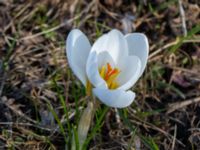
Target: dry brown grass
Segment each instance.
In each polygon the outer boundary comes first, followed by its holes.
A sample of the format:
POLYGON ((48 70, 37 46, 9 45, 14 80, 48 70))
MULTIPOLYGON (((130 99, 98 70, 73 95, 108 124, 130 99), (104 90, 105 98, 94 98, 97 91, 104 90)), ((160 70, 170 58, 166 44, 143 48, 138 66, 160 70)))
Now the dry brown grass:
MULTIPOLYGON (((110 0, 73 0, 41 0, 0 0, 0 108, 1 112, 0 119, 0 149, 60 149, 64 149, 66 143, 63 135, 55 116, 49 107, 51 106, 62 124, 66 132, 66 138, 71 134, 67 126, 72 125, 75 127, 81 112, 86 103, 86 98, 83 86, 79 83, 72 73, 67 63, 65 52, 65 39, 69 31, 73 28, 80 28, 83 32, 87 34, 92 42, 101 34, 113 28, 117 28, 125 33, 128 32, 143 32, 148 36, 150 44, 150 54, 148 66, 145 73, 134 89, 137 93, 137 99, 131 106, 120 112, 128 115, 127 120, 123 117, 119 120, 116 119, 116 113, 113 108, 107 112, 100 130, 95 135, 90 142, 88 148, 95 150, 100 149, 138 149, 153 149, 152 142, 157 144, 160 149, 169 150, 179 150, 200 149, 200 108, 199 101, 194 101, 200 97, 200 34, 200 5, 198 0, 183 0, 181 4, 185 14, 179 12, 180 4, 174 0, 165 1, 159 0, 149 3, 148 1, 110 0), (66 116, 61 99, 65 101, 69 116, 66 116), (188 34, 184 39, 183 35, 184 31, 183 24, 185 23, 188 34), (134 134, 133 128, 137 129, 134 134)), ((97 120, 94 119, 94 127, 97 120)))

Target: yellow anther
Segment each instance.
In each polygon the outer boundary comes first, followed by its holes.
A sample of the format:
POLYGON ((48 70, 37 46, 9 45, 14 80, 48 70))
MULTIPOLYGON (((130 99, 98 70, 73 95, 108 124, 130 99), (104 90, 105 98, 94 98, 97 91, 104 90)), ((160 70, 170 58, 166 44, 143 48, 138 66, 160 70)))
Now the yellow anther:
POLYGON ((108 87, 110 87, 110 86, 116 79, 119 74, 119 71, 116 71, 116 72, 109 76, 108 80, 106 80, 108 87))
POLYGON ((99 71, 100 72, 100 76, 105 80, 109 89, 115 89, 119 86, 116 80, 116 79, 120 72, 120 70, 116 68, 112 68, 112 66, 108 63, 107 62, 106 66, 102 66, 99 71))
POLYGON ((105 65, 104 67, 103 65, 100 71, 100 75, 103 79, 105 77, 106 69, 105 65))
POLYGON ((119 86, 117 82, 112 82, 110 86, 110 89, 115 89, 119 86))
MULTIPOLYGON (((116 80, 120 72, 121 71, 117 68, 112 68, 112 67, 108 62, 106 65, 102 66, 99 70, 100 75, 106 82, 109 89, 115 89, 119 87, 119 86, 116 80)), ((89 80, 87 80, 86 87, 86 92, 89 97, 92 93, 92 85, 89 80)))
POLYGON ((88 96, 90 96, 92 92, 92 85, 89 80, 87 80, 86 87, 86 92, 88 96))

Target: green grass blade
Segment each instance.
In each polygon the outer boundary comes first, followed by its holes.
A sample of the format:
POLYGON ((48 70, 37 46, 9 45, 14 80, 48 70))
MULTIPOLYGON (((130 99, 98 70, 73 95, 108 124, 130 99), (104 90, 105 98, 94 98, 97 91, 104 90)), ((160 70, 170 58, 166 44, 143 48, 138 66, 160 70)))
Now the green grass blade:
POLYGON ((47 105, 49 110, 50 110, 54 117, 57 122, 62 134, 63 134, 63 135, 65 142, 65 143, 69 143, 68 142, 64 128, 57 114, 54 110, 50 103, 47 104, 49 105, 47 105))
POLYGON ((171 53, 173 53, 183 44, 184 40, 188 40, 189 39, 194 35, 199 32, 200 32, 200 25, 197 25, 189 31, 187 36, 186 37, 182 37, 178 38, 178 41, 176 45, 172 46, 170 50, 168 51, 171 53))
POLYGON ((95 124, 94 128, 92 129, 90 134, 88 136, 83 146, 83 149, 88 149, 86 148, 89 143, 94 136, 97 132, 102 126, 103 122, 103 120, 106 114, 109 109, 109 107, 105 106, 102 111, 101 114, 98 119, 96 123, 95 124))

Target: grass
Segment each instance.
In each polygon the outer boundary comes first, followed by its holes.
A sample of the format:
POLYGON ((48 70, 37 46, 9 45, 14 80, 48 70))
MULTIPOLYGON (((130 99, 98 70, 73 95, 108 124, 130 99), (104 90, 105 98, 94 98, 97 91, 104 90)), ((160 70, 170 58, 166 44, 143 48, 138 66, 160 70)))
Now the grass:
POLYGON ((177 38, 177 44, 171 47, 170 51, 169 49, 170 53, 175 53, 176 51, 176 49, 177 51, 179 47, 180 48, 184 41, 184 40, 188 40, 192 38, 192 37, 200 32, 200 25, 198 24, 189 31, 187 36, 183 37, 177 38))
POLYGON ((175 111, 173 113, 167 114, 169 104, 180 103, 185 100, 199 97, 199 75, 200 71, 199 50, 199 34, 200 28, 197 8, 199 10, 198 2, 183 2, 188 33, 187 37, 182 36, 180 16, 178 1, 174 0, 161 2, 126 1, 121 2, 107 1, 97 3, 82 1, 77 3, 72 1, 45 1, 31 1, 22 3, 17 1, 7 2, 9 5, 0 2, 0 73, 0 108, 2 111, 0 118, 0 149, 64 149, 69 150, 74 140, 77 150, 79 146, 77 129, 81 115, 87 104, 88 98, 84 87, 73 74, 66 60, 65 47, 65 41, 67 34, 73 28, 79 27, 88 37, 92 43, 104 33, 114 28, 123 31, 124 27, 121 21, 125 16, 129 15, 137 18, 132 22, 132 30, 145 33, 148 37, 150 45, 150 55, 154 53, 148 63, 148 65, 144 74, 132 89, 137 95, 135 101, 130 107, 117 110, 120 120, 117 119, 118 115, 115 109, 109 108, 101 103, 95 114, 87 138, 84 144, 84 149, 98 150, 99 149, 126 149, 130 150, 134 149, 138 146, 143 150, 148 150, 171 149, 175 150, 190 149, 199 149, 199 131, 195 130, 199 128, 199 107, 198 103, 193 103, 175 111), (74 21, 63 24, 63 23, 71 19, 74 21), (193 15, 189 14, 193 11, 193 15), (74 13, 72 8, 75 8, 74 13))

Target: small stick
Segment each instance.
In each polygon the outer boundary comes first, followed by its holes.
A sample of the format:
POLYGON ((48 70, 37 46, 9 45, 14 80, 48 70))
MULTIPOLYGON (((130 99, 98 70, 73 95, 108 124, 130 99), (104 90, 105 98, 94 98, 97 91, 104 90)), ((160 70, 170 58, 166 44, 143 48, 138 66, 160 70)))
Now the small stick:
MULTIPOLYGON (((152 52, 149 56, 149 60, 150 62, 153 58, 154 57, 163 51, 171 47, 172 46, 176 45, 179 41, 177 38, 175 41, 168 43, 160 48, 152 52)), ((186 39, 181 42, 183 43, 200 43, 199 37, 200 38, 198 35, 196 38, 190 39, 186 39)))
POLYGON ((174 150, 175 146, 176 139, 177 133, 177 125, 175 125, 174 129, 174 133, 172 145, 172 150, 174 150))
POLYGON ((115 110, 115 113, 116 121, 118 124, 119 126, 121 123, 121 122, 118 110, 116 109, 118 108, 113 109, 115 110))
POLYGON ((187 36, 187 30, 186 26, 185 13, 182 5, 182 1, 180 0, 178 0, 179 6, 180 15, 182 24, 182 28, 184 36, 187 36))
POLYGON ((171 113, 178 109, 188 106, 188 105, 200 102, 200 97, 195 98, 191 99, 181 102, 177 102, 169 104, 169 105, 168 109, 167 114, 171 113))
POLYGON ((67 26, 65 25, 70 25, 72 22, 80 17, 85 13, 87 13, 94 4, 95 0, 93 0, 81 13, 74 17, 60 24, 59 25, 44 31, 37 33, 33 35, 20 38, 19 41, 21 41, 29 39, 35 38, 42 35, 55 31, 61 28, 62 27, 67 26))

